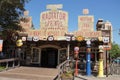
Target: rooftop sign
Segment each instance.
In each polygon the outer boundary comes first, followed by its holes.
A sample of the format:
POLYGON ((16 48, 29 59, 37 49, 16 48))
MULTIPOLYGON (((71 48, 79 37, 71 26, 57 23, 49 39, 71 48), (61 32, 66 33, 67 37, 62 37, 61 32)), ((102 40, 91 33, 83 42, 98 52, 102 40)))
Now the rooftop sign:
POLYGON ((42 33, 41 32, 41 36, 48 36, 53 35, 54 37, 59 36, 64 36, 65 33, 68 32, 68 13, 66 11, 60 10, 58 10, 62 8, 62 5, 49 5, 48 4, 47 9, 51 9, 46 11, 45 11, 41 13, 40 18, 40 26, 41 28, 40 29, 42 33))

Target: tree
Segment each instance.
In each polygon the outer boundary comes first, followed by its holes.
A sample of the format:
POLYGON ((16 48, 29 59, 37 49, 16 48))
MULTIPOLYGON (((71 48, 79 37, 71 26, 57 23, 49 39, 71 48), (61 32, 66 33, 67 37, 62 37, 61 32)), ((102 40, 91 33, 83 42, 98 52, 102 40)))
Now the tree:
POLYGON ((19 17, 24 13, 22 12, 26 9, 24 7, 26 2, 27 3, 31 0, 0 0, 0 27, 4 28, 3 29, 3 35, 7 37, 8 33, 10 37, 10 33, 11 34, 17 31, 17 30, 22 31, 22 28, 19 24, 19 17))
POLYGON ((116 58, 116 57, 120 56, 120 48, 118 44, 114 43, 112 43, 112 49, 110 50, 110 54, 112 58, 116 58))

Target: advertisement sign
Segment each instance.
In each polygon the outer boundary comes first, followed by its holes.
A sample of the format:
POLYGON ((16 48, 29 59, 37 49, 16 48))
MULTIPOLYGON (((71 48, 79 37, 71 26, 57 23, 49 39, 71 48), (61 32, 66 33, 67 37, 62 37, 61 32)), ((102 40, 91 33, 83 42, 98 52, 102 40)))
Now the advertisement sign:
POLYGON ((78 41, 81 41, 85 39, 81 36, 80 36, 76 37, 77 42, 78 41))
POLYGON ((0 53, 2 50, 3 44, 3 40, 0 40, 0 53))
POLYGON ((94 17, 92 16, 79 16, 78 19, 78 26, 80 31, 94 31, 94 17))
POLYGON ((109 37, 103 37, 103 42, 105 43, 109 43, 109 37))
POLYGON ((41 30, 40 28, 41 32, 41 36, 46 36, 53 35, 54 37, 59 36, 64 36, 64 35, 68 30, 68 13, 66 11, 58 10, 51 10, 43 12, 42 12, 40 16, 40 22, 41 30))
POLYGON ((33 41, 37 42, 38 40, 39 42, 39 37, 35 36, 34 38, 33 36, 33 41))
POLYGON ((27 39, 27 41, 32 41, 32 37, 30 36, 28 36, 27 39))
POLYGON ((86 31, 82 32, 84 31, 78 31, 73 34, 76 36, 82 36, 86 38, 97 37, 101 37, 102 33, 101 35, 101 31, 94 31, 90 32, 86 31))

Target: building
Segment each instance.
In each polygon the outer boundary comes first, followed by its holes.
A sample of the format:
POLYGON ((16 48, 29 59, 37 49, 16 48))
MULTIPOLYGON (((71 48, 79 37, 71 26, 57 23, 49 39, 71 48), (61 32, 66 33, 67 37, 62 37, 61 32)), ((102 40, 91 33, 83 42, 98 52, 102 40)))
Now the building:
MULTIPOLYGON (((102 34, 107 31, 105 31, 101 29, 101 26, 99 26, 99 21, 101 20, 98 20, 97 27, 97 31, 94 30, 94 17, 93 15, 89 15, 89 10, 87 9, 83 9, 83 14, 79 16, 78 17, 78 30, 73 32, 69 32, 68 29, 68 12, 62 10, 63 5, 47 5, 47 10, 41 13, 40 16, 40 29, 34 30, 32 24, 32 18, 33 17, 29 16, 29 11, 25 11, 24 13, 23 20, 20 21, 20 25, 24 28, 24 31, 18 33, 20 38, 23 40, 23 46, 21 47, 21 51, 18 52, 17 49, 13 48, 12 47, 7 50, 13 52, 15 52, 17 55, 19 52, 22 62, 26 65, 38 65, 42 67, 55 67, 67 59, 72 59, 74 55, 74 48, 75 46, 79 46, 80 50, 79 51, 79 58, 83 60, 86 60, 86 51, 87 53, 86 46, 86 41, 91 41, 91 60, 97 62, 99 58, 98 51, 99 50, 98 47, 104 41, 100 41, 101 36, 102 37, 107 37, 102 34), (20 35, 22 34, 27 34, 25 35, 20 35)), ((111 41, 111 36, 106 36, 109 37, 109 41, 111 41)), ((112 35, 111 31, 109 31, 110 33, 110 35, 112 35)), ((107 22, 106 24, 103 24, 106 26, 107 22)))

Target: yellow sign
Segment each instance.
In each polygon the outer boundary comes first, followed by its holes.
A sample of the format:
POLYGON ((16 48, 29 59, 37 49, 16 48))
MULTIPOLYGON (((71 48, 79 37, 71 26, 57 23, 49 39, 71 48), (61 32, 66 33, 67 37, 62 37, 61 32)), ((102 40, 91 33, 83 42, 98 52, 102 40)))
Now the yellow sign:
POLYGON ((17 39, 16 45, 19 47, 23 45, 23 43, 21 39, 19 39, 18 41, 17 39))
POLYGON ((79 36, 76 38, 77 41, 81 41, 85 39, 81 36, 79 36))

